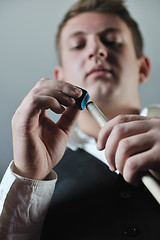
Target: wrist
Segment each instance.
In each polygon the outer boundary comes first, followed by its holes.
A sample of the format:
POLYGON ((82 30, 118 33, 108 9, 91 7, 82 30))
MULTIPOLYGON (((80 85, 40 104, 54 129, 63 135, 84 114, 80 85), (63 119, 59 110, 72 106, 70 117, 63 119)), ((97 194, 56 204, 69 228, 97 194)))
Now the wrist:
POLYGON ((57 174, 52 170, 43 178, 36 179, 38 178, 36 178, 31 176, 31 174, 27 174, 22 171, 19 170, 16 166, 14 162, 14 160, 11 166, 11 171, 12 169, 14 176, 15 174, 18 178, 23 179, 21 178, 25 179, 34 180, 42 181, 46 181, 57 180, 57 174))
POLYGON ((44 172, 42 175, 41 173, 37 171, 29 170, 28 167, 24 167, 23 165, 23 168, 20 167, 16 165, 15 161, 13 161, 13 165, 12 169, 13 173, 23 178, 34 180, 39 180, 41 181, 46 180, 47 177, 49 173, 48 171, 45 175, 44 172))

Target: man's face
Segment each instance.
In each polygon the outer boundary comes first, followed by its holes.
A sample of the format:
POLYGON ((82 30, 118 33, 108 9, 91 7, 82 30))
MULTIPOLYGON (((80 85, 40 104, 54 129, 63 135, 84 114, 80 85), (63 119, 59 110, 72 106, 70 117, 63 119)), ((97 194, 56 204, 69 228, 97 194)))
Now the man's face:
POLYGON ((80 14, 69 20, 64 28, 63 28, 61 36, 61 60, 62 64, 61 69, 61 80, 63 80, 86 89, 89 93, 93 101, 101 103, 111 101, 114 103, 120 101, 129 103, 135 101, 139 101, 138 89, 139 81, 139 60, 137 59, 130 30, 127 26, 118 16, 110 14, 89 12, 80 14))

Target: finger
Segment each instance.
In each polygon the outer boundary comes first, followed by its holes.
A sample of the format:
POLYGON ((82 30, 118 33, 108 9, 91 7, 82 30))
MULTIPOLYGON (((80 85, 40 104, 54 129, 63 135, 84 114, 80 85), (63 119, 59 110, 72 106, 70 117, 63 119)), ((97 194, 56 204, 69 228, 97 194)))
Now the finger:
POLYGON ((45 78, 41 79, 36 85, 35 88, 42 89, 46 88, 47 89, 53 90, 55 94, 55 90, 60 93, 62 93, 70 97, 77 98, 79 98, 81 96, 82 92, 83 91, 79 88, 67 82, 57 80, 47 79, 49 78, 45 78))
POLYGON ((115 167, 122 175, 123 173, 123 171, 125 163, 127 162, 130 157, 146 151, 147 151, 152 148, 153 144, 152 138, 150 137, 150 133, 147 132, 142 134, 136 135, 126 138, 123 139, 119 142, 117 150, 115 156, 115 167))
POLYGON ((108 138, 112 130, 115 126, 119 124, 133 121, 142 120, 146 119, 147 118, 137 115, 120 115, 111 120, 102 128, 101 129, 99 133, 97 143, 97 147, 99 150, 103 150, 104 149, 108 138))
POLYGON ((41 96, 37 98, 37 102, 35 104, 35 108, 37 108, 41 110, 45 110, 50 109, 54 112, 58 114, 62 114, 65 110, 65 108, 58 102, 60 101, 56 101, 58 100, 52 97, 46 96, 41 96))
POLYGON ((138 154, 130 157, 131 158, 128 158, 124 167, 123 174, 124 179, 129 183, 134 184, 136 185, 139 181, 140 176, 143 176, 144 173, 150 169, 151 169, 157 165, 157 162, 155 165, 154 152, 153 148, 149 150, 138 154))
POLYGON ((47 96, 37 96, 33 95, 35 96, 30 97, 25 100, 26 102, 25 104, 24 102, 20 108, 21 116, 23 113, 23 116, 22 117, 26 119, 27 122, 27 119, 31 120, 31 118, 38 114, 39 116, 40 111, 43 110, 51 109, 53 111, 58 114, 61 114, 65 109, 55 98, 47 96))
POLYGON ((54 87, 56 88, 58 84, 58 88, 59 90, 61 84, 62 85, 64 90, 69 92, 69 93, 75 97, 80 95, 81 91, 79 88, 77 92, 76 90, 77 88, 70 84, 66 84, 63 83, 59 84, 59 81, 50 80, 50 79, 45 78, 40 80, 24 99, 14 115, 13 120, 12 119, 13 124, 18 121, 19 125, 27 126, 28 128, 28 125, 33 125, 29 123, 31 123, 31 118, 34 122, 35 117, 39 116, 41 112, 41 110, 46 110, 50 108, 54 112, 59 114, 63 113, 65 109, 62 105, 69 106, 75 105, 74 104, 75 100, 71 97, 67 97, 63 92, 58 90, 57 93, 57 94, 60 93, 58 98, 56 99, 57 98, 51 96, 54 90, 56 95, 56 90, 55 91, 54 87), (66 85, 68 86, 68 91, 66 86, 66 89, 65 87, 66 85), (58 99, 59 98, 60 102, 56 100, 58 99), (49 96, 45 96, 46 93, 49 96), (47 88, 42 88, 45 86, 47 88), (43 97, 43 93, 44 91, 44 95, 43 97))
POLYGON ((150 125, 149 121, 145 120, 141 121, 135 121, 124 123, 119 124, 114 126, 107 140, 105 148, 105 155, 108 162, 112 171, 116 170, 115 155, 116 154, 119 143, 121 144, 120 147, 123 143, 125 145, 123 149, 123 147, 119 148, 123 150, 121 151, 125 151, 126 150, 125 147, 129 147, 127 144, 128 143, 129 145, 127 138, 131 136, 144 133, 150 130, 150 125), (126 143, 125 142, 126 140, 126 143))
POLYGON ((67 95, 54 89, 53 90, 49 89, 44 88, 46 89, 41 88, 43 89, 36 89, 38 88, 34 89, 32 94, 39 96, 47 96, 51 97, 56 98, 59 103, 67 107, 70 107, 74 105, 75 103, 75 99, 71 97, 70 97, 67 95))
POLYGON ((71 130, 75 123, 79 115, 80 111, 78 109, 74 108, 66 108, 65 112, 62 115, 58 122, 57 121, 57 126, 63 130, 65 132, 66 132, 67 135, 69 135, 71 130))

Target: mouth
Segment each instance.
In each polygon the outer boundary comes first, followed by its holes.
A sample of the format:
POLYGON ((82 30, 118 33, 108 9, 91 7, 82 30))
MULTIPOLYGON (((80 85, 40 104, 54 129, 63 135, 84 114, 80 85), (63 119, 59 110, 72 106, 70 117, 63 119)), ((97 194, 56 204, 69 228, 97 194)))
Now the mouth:
POLYGON ((112 71, 110 69, 103 66, 96 66, 92 68, 86 75, 86 77, 92 76, 93 77, 102 77, 106 76, 107 77, 111 77, 112 73, 112 71))

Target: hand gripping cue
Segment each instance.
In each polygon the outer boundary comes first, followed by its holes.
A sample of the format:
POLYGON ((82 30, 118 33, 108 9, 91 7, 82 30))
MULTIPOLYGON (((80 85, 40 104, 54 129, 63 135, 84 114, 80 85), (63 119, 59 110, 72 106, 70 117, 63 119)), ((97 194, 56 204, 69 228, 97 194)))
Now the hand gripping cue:
MULTIPOLYGON (((142 177, 142 181, 143 183, 151 193, 153 196, 158 202, 160 205, 160 184, 151 174, 147 173, 142 177)), ((96 105, 94 102, 91 101, 86 104, 87 111, 88 110, 95 120, 96 120, 100 127, 103 127, 108 121, 106 117, 104 115, 96 105)))

